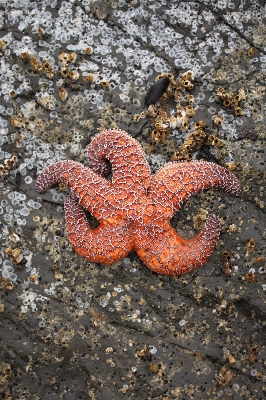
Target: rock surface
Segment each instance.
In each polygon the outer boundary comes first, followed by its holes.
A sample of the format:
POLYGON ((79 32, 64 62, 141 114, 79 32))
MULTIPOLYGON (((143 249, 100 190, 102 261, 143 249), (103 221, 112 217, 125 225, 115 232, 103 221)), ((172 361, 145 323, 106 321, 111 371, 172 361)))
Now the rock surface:
POLYGON ((0 91, 0 210, 1 268, 0 289, 0 395, 7 399, 131 399, 253 399, 264 399, 266 394, 265 304, 266 300, 265 257, 265 86, 266 61, 265 8, 262 1, 251 2, 219 0, 184 1, 62 1, 50 0, 39 2, 13 0, 0 2, 0 91), (36 177, 45 166, 63 159, 84 160, 87 146, 98 131, 114 127, 125 130, 141 143, 153 173, 176 155, 189 148, 191 159, 206 159, 233 170, 244 188, 239 198, 232 198, 219 190, 211 189, 190 198, 172 220, 172 225, 184 238, 194 236, 207 215, 213 212, 219 217, 222 227, 219 243, 209 262, 193 273, 176 278, 158 275, 146 268, 134 252, 121 262, 110 266, 88 263, 73 251, 66 236, 63 204, 68 188, 61 186, 40 195, 34 189, 36 177), (172 74, 177 81, 187 71, 192 71, 194 88, 183 91, 179 103, 169 97, 156 104, 170 116, 175 114, 177 107, 184 110, 189 93, 194 96, 194 114, 188 117, 188 128, 164 129, 152 134, 155 122, 144 103, 146 93, 160 74, 172 74), (205 121, 203 140, 191 143, 194 123, 205 121), (236 107, 233 102, 240 92, 242 96, 236 107))

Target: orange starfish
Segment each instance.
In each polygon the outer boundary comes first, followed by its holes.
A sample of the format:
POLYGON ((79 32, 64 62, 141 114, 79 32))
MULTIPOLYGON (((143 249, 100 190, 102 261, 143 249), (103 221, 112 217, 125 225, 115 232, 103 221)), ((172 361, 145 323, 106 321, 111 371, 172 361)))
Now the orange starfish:
POLYGON ((65 202, 65 209, 68 238, 76 252, 90 261, 110 264, 118 261, 127 256, 134 249, 143 262, 154 272, 169 275, 177 275, 189 272, 197 268, 207 261, 214 250, 220 234, 220 226, 218 218, 214 215, 210 215, 203 228, 194 238, 187 240, 179 236, 170 225, 170 219, 179 209, 184 200, 201 190, 216 186, 221 188, 231 195, 236 196, 241 192, 239 181, 231 172, 220 166, 209 162, 187 162, 169 163, 152 176, 143 151, 138 142, 121 130, 108 130, 96 135, 88 148, 89 168, 77 162, 69 160, 61 161, 51 165, 40 174, 36 182, 36 190, 41 193, 61 182, 67 183, 72 192, 65 202), (88 210, 99 221, 99 225, 95 230, 90 227, 82 207, 88 210), (105 178, 110 172, 110 163, 112 167, 112 182, 105 178))

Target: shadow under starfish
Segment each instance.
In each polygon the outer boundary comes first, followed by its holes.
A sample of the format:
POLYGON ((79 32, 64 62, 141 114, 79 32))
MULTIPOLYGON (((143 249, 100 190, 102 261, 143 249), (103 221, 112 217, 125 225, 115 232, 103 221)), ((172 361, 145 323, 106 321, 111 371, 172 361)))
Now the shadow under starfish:
POLYGON ((95 136, 88 148, 88 157, 90 168, 71 160, 60 161, 47 167, 38 177, 36 183, 36 190, 41 193, 61 182, 66 182, 72 192, 64 203, 68 237, 74 249, 82 256, 90 261, 111 264, 125 258, 133 249, 148 267, 155 272, 168 275, 177 275, 189 272, 199 267, 207 261, 215 248, 220 235, 220 222, 215 214, 210 215, 201 231, 192 239, 187 240, 179 236, 170 225, 170 220, 188 197, 202 190, 212 187, 223 188, 229 195, 236 196, 241 192, 240 184, 234 174, 222 167, 212 163, 201 161, 169 163, 152 176, 143 151, 139 143, 125 132, 118 130, 107 130, 95 136), (91 229, 82 207, 88 210, 99 222, 97 229, 91 229), (110 172, 110 162, 113 170, 112 182, 105 178, 110 172))

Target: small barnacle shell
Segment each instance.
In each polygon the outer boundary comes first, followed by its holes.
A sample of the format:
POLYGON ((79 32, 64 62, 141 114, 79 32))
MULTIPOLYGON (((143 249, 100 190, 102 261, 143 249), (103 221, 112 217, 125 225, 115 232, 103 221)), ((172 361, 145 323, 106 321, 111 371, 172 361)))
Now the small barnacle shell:
POLYGON ((46 75, 51 79, 53 79, 55 77, 56 71, 52 69, 50 70, 52 71, 47 71, 46 75))
POLYGON ((247 54, 249 58, 253 58, 256 53, 257 53, 257 49, 254 47, 250 47, 247 53, 247 54))
POLYGON ((46 71, 50 71, 51 69, 51 67, 48 61, 45 61, 42 66, 43 70, 46 71))
POLYGON ((31 61, 31 65, 32 67, 35 72, 41 72, 42 68, 42 66, 34 56, 32 59, 31 57, 30 63, 31 61))
POLYGON ((59 55, 59 65, 62 66, 68 65, 67 64, 69 60, 69 57, 68 53, 64 52, 61 52, 59 55))
POLYGON ((189 117, 190 115, 190 117, 195 115, 195 110, 193 106, 191 105, 187 105, 186 108, 186 113, 189 117))
POLYGON ((9 97, 12 98, 16 97, 17 95, 16 91, 15 90, 11 90, 9 93, 9 97))
POLYGON ((109 86, 109 83, 106 79, 102 79, 100 83, 100 84, 104 90, 106 88, 109 86))
POLYGON ((5 280, 6 279, 1 278, 0 281, 1 285, 4 289, 5 291, 9 291, 13 290, 15 286, 13 282, 5 280))
POLYGON ((41 39, 45 34, 45 31, 42 27, 38 27, 38 35, 41 39))
POLYGON ((184 97, 182 93, 183 92, 179 90, 175 90, 174 97, 175 101, 179 103, 183 98, 184 97))
POLYGON ((161 121, 160 119, 156 121, 154 125, 156 130, 160 131, 164 129, 163 126, 163 124, 162 119, 161 121))
POLYGON ((0 49, 3 50, 6 48, 6 42, 2 39, 0 39, 0 49))
POLYGON ((224 99, 222 105, 223 103, 223 106, 227 108, 231 106, 231 100, 227 98, 224 99))
POLYGON ((188 104, 192 105, 194 102, 194 96, 190 94, 187 96, 187 100, 188 104))
POLYGON ((149 345, 145 345, 138 353, 138 356, 143 357, 144 357, 148 356, 150 351, 150 347, 149 345))
POLYGON ((251 238, 249 242, 246 243, 246 251, 249 253, 253 253, 255 248, 255 239, 253 238, 251 238))
POLYGON ((148 108, 148 112, 150 113, 150 116, 155 117, 157 114, 157 109, 155 105, 151 104, 148 108))
POLYGON ((212 141, 212 145, 219 148, 220 146, 221 148, 222 144, 221 140, 217 137, 215 136, 212 141))
POLYGON ((184 80, 183 79, 182 86, 185 86, 183 87, 188 88, 191 83, 190 80, 186 80, 188 79, 184 80))
POLYGON ((55 74, 55 72, 51 66, 48 61, 45 61, 42 66, 43 71, 47 74, 46 75, 50 77, 50 78, 54 78, 55 74))
POLYGON ((162 96, 165 92, 170 83, 170 79, 168 77, 164 77, 159 80, 152 85, 149 90, 145 97, 145 102, 146 106, 150 106, 151 104, 155 104, 162 96))
POLYGON ((230 365, 234 365, 236 362, 235 356, 234 358, 230 353, 228 356, 228 361, 230 365))
POLYGON ((93 83, 95 81, 95 77, 92 73, 88 73, 85 77, 84 79, 86 82, 93 83))
POLYGON ((38 277, 38 275, 34 274, 29 277, 31 278, 29 278, 32 283, 36 283, 35 282, 37 283, 38 277))
POLYGON ((71 79, 75 81, 79 79, 79 72, 75 70, 73 70, 69 71, 69 74, 68 74, 71 79))
POLYGON ((149 364, 149 368, 151 372, 155 374, 159 372, 160 368, 160 365, 155 363, 150 362, 152 363, 149 364))
POLYGON ((216 91, 217 96, 221 97, 219 96, 225 93, 225 89, 222 87, 218 87, 216 91))
MULTIPOLYGON (((170 128, 174 130, 175 129, 177 128, 177 120, 176 116, 172 115, 171 117, 170 115, 170 128)), ((180 121, 180 125, 181 127, 181 123, 180 121)))
POLYGON ((183 80, 195 81, 194 80, 194 76, 192 71, 190 70, 189 70, 184 73, 182 75, 183 80))
POLYGON ((201 121, 198 121, 193 124, 193 128, 196 129, 197 129, 201 128, 205 126, 205 121, 203 120, 199 120, 201 121))
POLYGON ((214 120, 214 124, 218 126, 221 126, 223 122, 223 119, 221 115, 219 114, 215 116, 214 120))
POLYGON ((68 98, 68 94, 65 88, 61 88, 59 91, 59 96, 62 101, 66 100, 68 98))
POLYGON ((76 60, 77 56, 76 52, 71 52, 68 56, 68 58, 70 63, 74 63, 76 60))
POLYGON ((244 115, 244 113, 243 109, 237 106, 238 107, 234 107, 234 112, 236 116, 240 116, 244 115))
POLYGON ((213 139, 217 136, 213 135, 209 135, 208 137, 207 135, 207 139, 206 142, 207 146, 212 146, 213 144, 212 145, 213 139))
POLYGON ((165 130, 169 129, 170 127, 170 120, 168 117, 166 120, 165 118, 162 122, 162 129, 165 130))
POLYGON ((160 131, 156 129, 155 128, 152 132, 152 143, 159 144, 160 142, 160 131))
POLYGON ((85 54, 89 55, 93 53, 93 47, 91 46, 87 46, 84 51, 85 54))
POLYGON ((19 55, 19 59, 20 57, 25 63, 29 61, 30 59, 30 54, 26 51, 24 52, 23 52, 19 55))
POLYGON ((17 248, 12 251, 12 260, 13 264, 19 264, 23 259, 23 255, 21 249, 17 248))
POLYGON ((244 276, 245 280, 250 283, 253 283, 258 281, 258 276, 253 272, 251 271, 247 273, 244 276))
POLYGON ((167 112, 165 111, 160 110, 160 111, 159 115, 162 120, 163 121, 167 121, 168 119, 167 112))
POLYGON ((229 163, 225 163, 224 166, 225 168, 231 171, 235 170, 237 167, 234 161, 233 161, 229 163))
POLYGON ((165 141, 167 133, 165 131, 161 131, 157 129, 154 129, 152 132, 152 143, 155 143, 157 146, 160 142, 161 143, 165 144, 165 141))
POLYGON ((67 189, 67 184, 65 182, 61 182, 59 185, 59 189, 63 192, 65 192, 67 189))
POLYGON ((239 89, 238 94, 239 101, 247 99, 246 98, 246 94, 244 88, 240 88, 242 89, 239 89))
POLYGON ((176 127, 179 128, 181 127, 184 115, 183 116, 182 110, 177 110, 176 123, 176 127))
POLYGON ((257 354, 258 356, 259 350, 259 349, 257 345, 256 345, 252 346, 252 347, 248 349, 249 359, 252 363, 257 363, 258 361, 257 354))
POLYGON ((171 160, 174 161, 179 161, 180 160, 180 156, 179 152, 174 153, 171 157, 171 160))
POLYGON ((140 115, 139 114, 135 114, 133 118, 134 123, 135 122, 138 122, 140 118, 140 115))
POLYGON ((145 111, 142 111, 140 115, 140 118, 146 118, 146 116, 147 116, 145 111))
POLYGON ((231 106, 234 107, 234 108, 238 106, 238 101, 236 96, 234 96, 231 100, 231 106))
POLYGON ((189 127, 188 116, 184 117, 182 121, 181 128, 183 131, 187 131, 189 127))
POLYGON ((241 96, 238 94, 233 97, 234 103, 237 102, 237 103, 241 100, 241 96))
POLYGON ((0 164, 0 175, 8 175, 9 171, 7 168, 5 168, 3 164, 0 164))

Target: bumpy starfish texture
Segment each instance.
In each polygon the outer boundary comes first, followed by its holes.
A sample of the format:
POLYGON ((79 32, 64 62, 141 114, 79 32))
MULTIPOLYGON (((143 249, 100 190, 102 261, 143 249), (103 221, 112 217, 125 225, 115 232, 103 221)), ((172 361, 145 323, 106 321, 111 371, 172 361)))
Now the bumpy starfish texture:
POLYGON ((65 182, 72 192, 65 201, 65 212, 68 237, 74 249, 89 261, 110 264, 121 260, 134 250, 145 264, 155 272, 168 275, 177 275, 189 272, 199 267, 207 261, 215 248, 220 235, 220 224, 216 215, 210 215, 201 231, 192 239, 187 240, 179 236, 170 225, 170 220, 188 197, 202 190, 212 187, 220 187, 233 196, 239 195, 241 190, 239 182, 231 172, 220 166, 209 162, 187 162, 169 163, 152 176, 143 151, 138 142, 121 130, 107 130, 95 136, 88 148, 88 157, 90 168, 74 161, 60 161, 47 167, 38 177, 36 183, 36 190, 41 193, 61 182, 65 182), (91 228, 82 207, 88 210, 100 223, 96 230, 91 228), (112 181, 105 178, 111 171, 112 165, 112 181))

